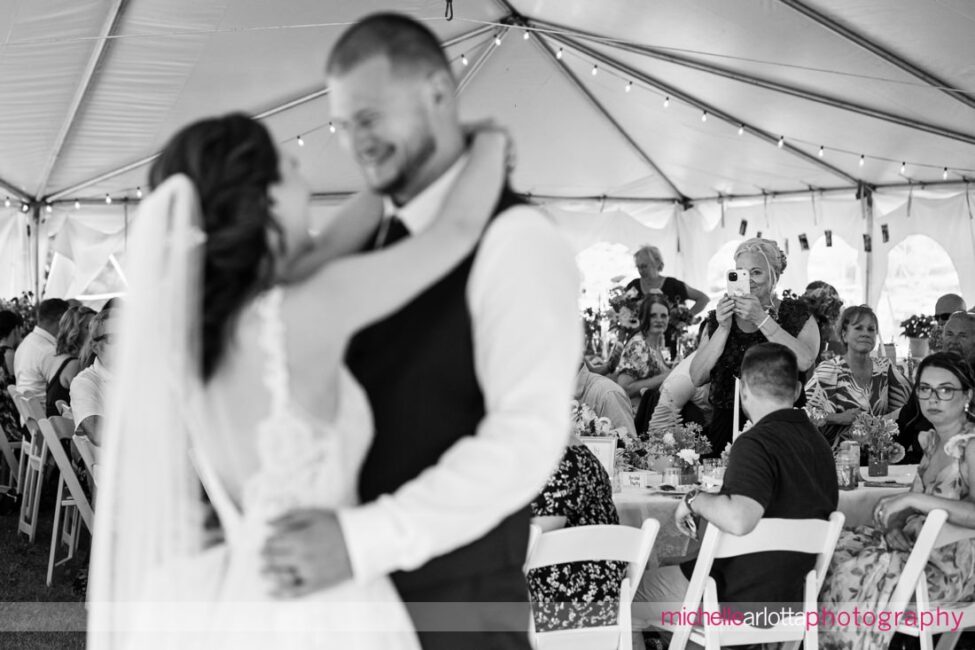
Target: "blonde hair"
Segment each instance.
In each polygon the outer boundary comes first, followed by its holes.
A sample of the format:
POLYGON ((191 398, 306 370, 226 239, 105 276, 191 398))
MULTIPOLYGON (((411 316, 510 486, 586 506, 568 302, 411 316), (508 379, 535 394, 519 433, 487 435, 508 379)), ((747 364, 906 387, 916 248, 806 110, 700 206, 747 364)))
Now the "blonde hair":
POLYGON ((766 262, 772 281, 770 285, 775 286, 785 269, 787 264, 787 258, 776 242, 772 240, 761 238, 752 238, 741 243, 736 249, 733 258, 737 261, 738 257, 745 253, 755 253, 761 255, 766 262))
POLYGON ((653 263, 657 266, 658 271, 662 271, 664 264, 662 254, 658 247, 646 244, 640 247, 634 254, 634 258, 640 255, 646 255, 650 260, 653 263))

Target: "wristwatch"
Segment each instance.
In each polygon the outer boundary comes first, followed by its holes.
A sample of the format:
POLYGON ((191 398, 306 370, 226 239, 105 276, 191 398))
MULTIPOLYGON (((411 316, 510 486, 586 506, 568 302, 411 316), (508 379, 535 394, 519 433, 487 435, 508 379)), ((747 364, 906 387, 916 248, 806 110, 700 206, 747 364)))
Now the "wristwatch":
POLYGON ((683 499, 684 503, 688 509, 692 514, 697 514, 694 510, 692 505, 694 501, 700 493, 699 489, 695 487, 695 488, 686 493, 683 499))

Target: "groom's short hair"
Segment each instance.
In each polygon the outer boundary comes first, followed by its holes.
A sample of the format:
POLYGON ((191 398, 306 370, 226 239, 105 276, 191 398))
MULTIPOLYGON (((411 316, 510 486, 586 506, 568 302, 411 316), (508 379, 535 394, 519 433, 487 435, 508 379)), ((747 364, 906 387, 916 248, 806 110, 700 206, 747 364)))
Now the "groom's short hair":
POLYGON ((401 71, 424 72, 439 70, 451 71, 449 63, 436 36, 424 25, 405 15, 390 12, 372 14, 360 20, 342 34, 331 52, 326 65, 326 76, 341 75, 366 60, 378 56, 386 57, 396 69, 401 71))
POLYGON ((796 398, 796 391, 799 380, 799 373, 796 355, 788 347, 777 343, 767 342, 755 345, 747 350, 741 364, 741 379, 753 393, 759 393, 768 398, 791 405, 796 398))

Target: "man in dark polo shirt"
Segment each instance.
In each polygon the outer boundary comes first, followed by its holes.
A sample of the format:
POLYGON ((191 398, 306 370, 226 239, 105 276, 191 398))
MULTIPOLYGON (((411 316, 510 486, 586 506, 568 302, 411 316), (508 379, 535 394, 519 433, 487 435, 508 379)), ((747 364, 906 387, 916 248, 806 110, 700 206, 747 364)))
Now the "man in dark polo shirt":
MULTIPOLYGON (((827 519, 838 505, 838 488, 834 461, 828 444, 802 410, 791 407, 802 388, 795 354, 781 343, 762 343, 751 348, 743 358, 741 405, 755 425, 734 442, 720 494, 690 492, 674 513, 678 529, 694 536, 694 516, 736 536, 751 532, 762 518, 808 519, 813 518, 827 519)), ((721 603, 739 611, 777 610, 801 604, 804 576, 814 565, 814 555, 786 552, 766 552, 715 560, 712 570, 721 603)), ((695 563, 649 570, 637 592, 633 621, 655 627, 662 624, 664 612, 679 610, 695 563)))

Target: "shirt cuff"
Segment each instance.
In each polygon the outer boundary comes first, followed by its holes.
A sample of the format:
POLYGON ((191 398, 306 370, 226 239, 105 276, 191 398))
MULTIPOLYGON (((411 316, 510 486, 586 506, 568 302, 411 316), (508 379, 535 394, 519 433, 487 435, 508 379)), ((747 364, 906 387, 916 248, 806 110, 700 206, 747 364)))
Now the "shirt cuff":
POLYGON ((398 552, 397 543, 402 541, 406 536, 405 532, 393 519, 383 506, 380 500, 352 508, 340 509, 336 513, 343 536, 355 583, 364 584, 403 568, 398 552))

